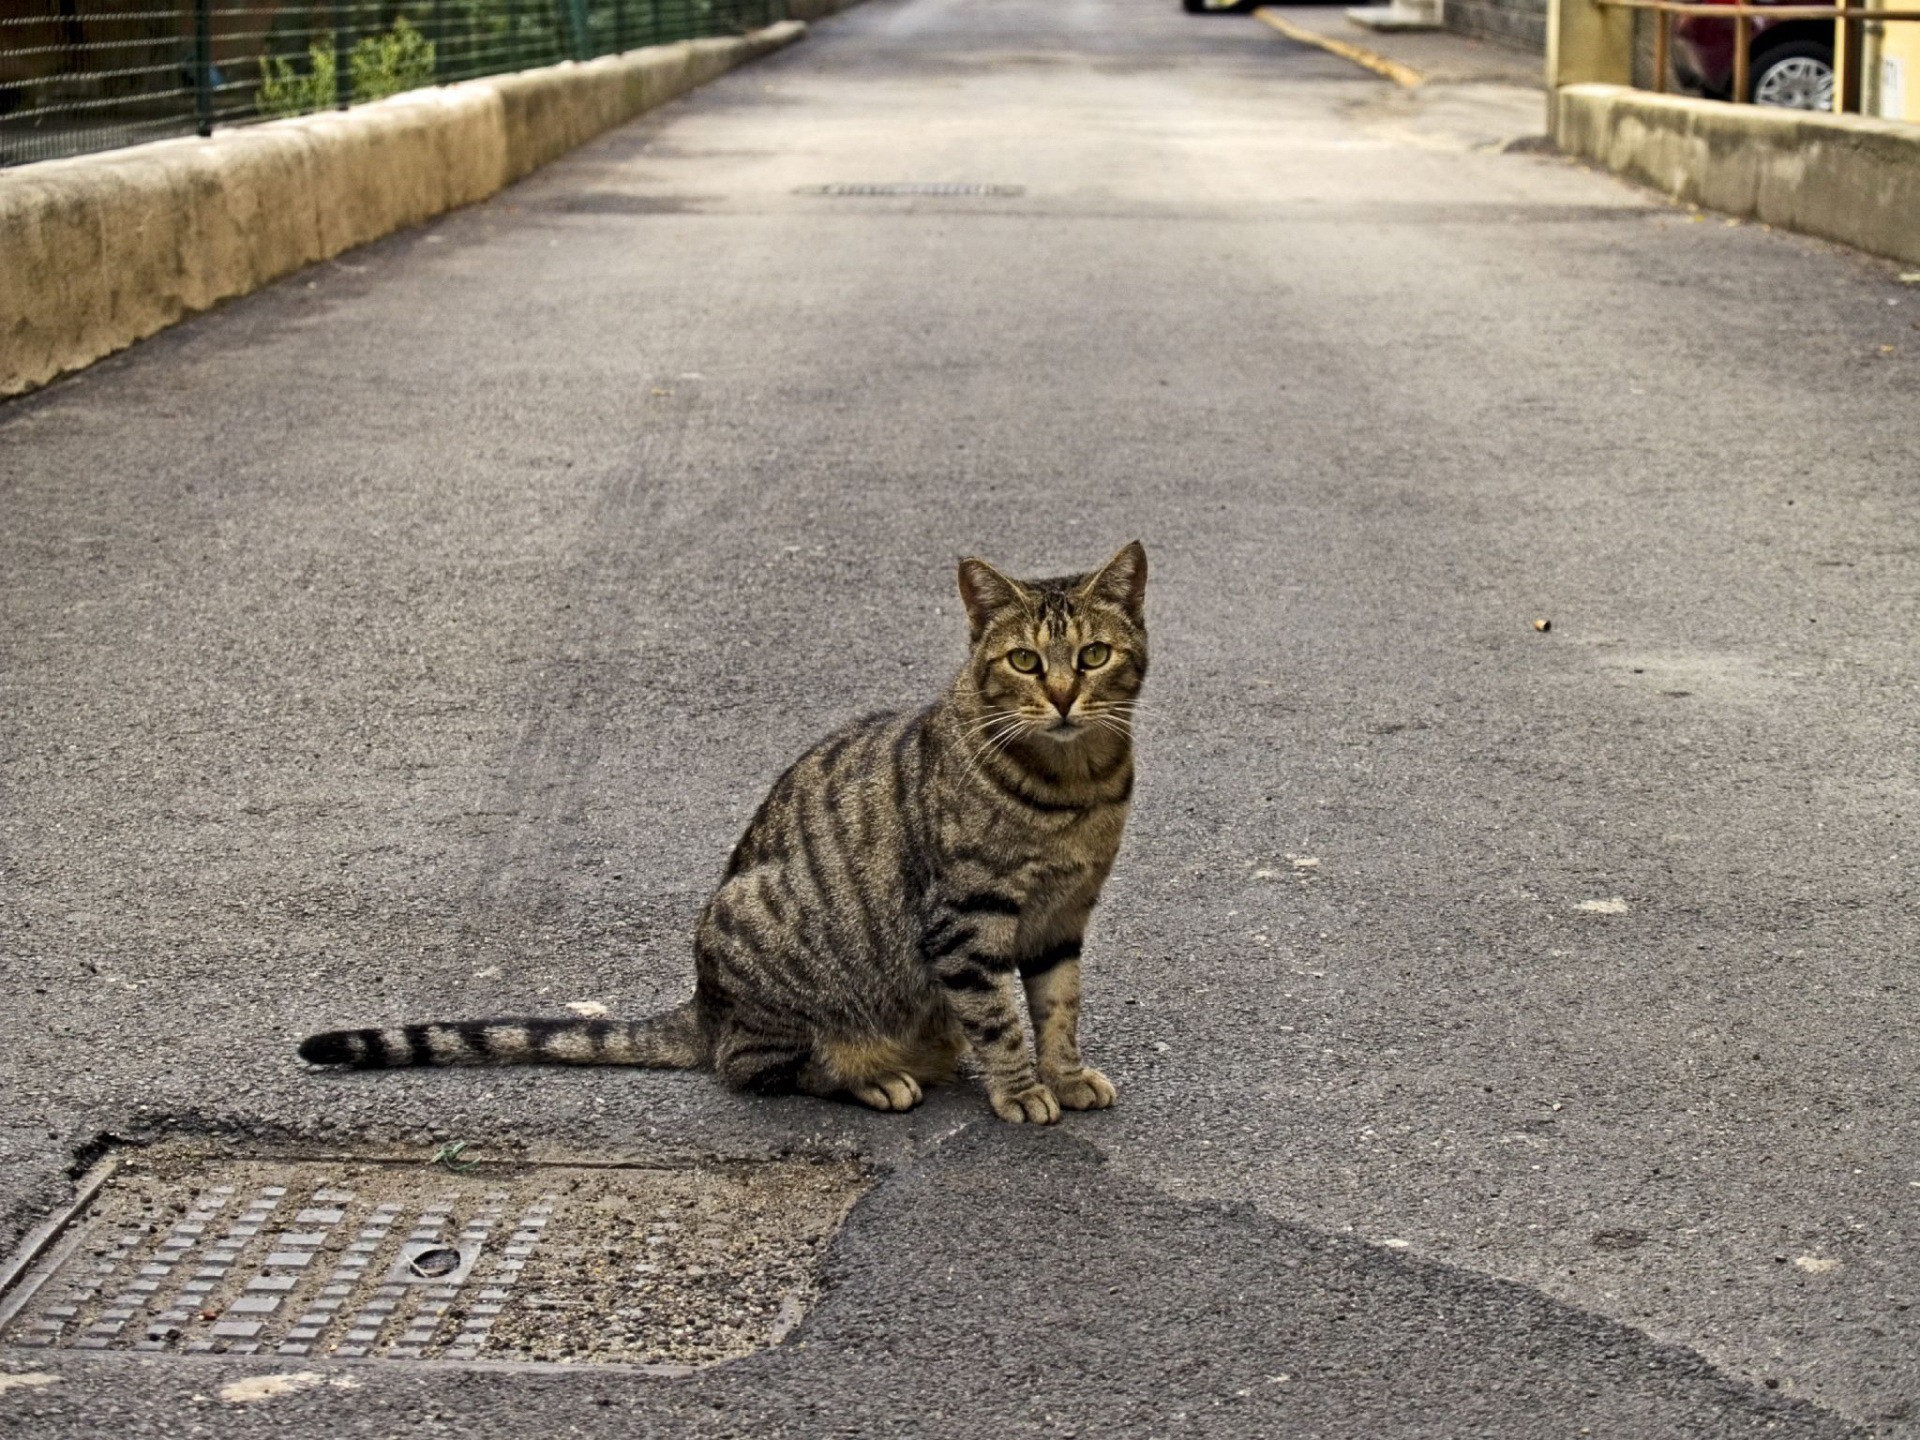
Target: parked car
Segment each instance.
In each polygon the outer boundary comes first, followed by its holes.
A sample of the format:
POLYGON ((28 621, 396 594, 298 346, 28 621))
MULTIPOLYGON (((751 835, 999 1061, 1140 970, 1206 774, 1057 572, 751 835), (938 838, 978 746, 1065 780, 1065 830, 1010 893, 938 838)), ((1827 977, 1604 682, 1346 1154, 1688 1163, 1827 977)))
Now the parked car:
POLYGON ((1264 0, 1181 0, 1183 10, 1189 14, 1210 13, 1245 13, 1255 7, 1264 0))
MULTIPOLYGON (((1771 20, 1759 16, 1751 21, 1748 98, 1752 103, 1790 108, 1827 111, 1832 109, 1835 76, 1832 20, 1803 19, 1771 20)), ((1675 19, 1672 35, 1673 68, 1682 83, 1713 98, 1732 99, 1735 21, 1688 14, 1675 19)), ((1755 0, 1759 3, 1783 3, 1787 0, 1755 0)), ((1709 3, 1727 3, 1731 0, 1705 0, 1709 3)))

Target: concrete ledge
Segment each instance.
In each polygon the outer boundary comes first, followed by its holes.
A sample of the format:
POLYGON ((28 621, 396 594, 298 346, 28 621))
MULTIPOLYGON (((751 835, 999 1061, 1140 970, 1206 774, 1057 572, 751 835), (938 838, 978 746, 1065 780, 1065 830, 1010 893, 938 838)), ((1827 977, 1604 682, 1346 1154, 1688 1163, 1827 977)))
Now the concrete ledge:
POLYGON ((1839 242, 1902 261, 1920 263, 1920 126, 1855 116, 1840 116, 1659 95, 1615 85, 1579 84, 1557 88, 1550 102, 1551 137, 1562 151, 1594 160, 1612 171, 1682 201, 1839 242))
POLYGON ((804 35, 805 23, 789 20, 747 36, 697 40, 420 91, 360 107, 219 132, 213 138, 172 140, 0 173, 0 396, 22 393, 84 366, 220 301, 250 292, 294 270, 488 196, 590 138, 804 35))

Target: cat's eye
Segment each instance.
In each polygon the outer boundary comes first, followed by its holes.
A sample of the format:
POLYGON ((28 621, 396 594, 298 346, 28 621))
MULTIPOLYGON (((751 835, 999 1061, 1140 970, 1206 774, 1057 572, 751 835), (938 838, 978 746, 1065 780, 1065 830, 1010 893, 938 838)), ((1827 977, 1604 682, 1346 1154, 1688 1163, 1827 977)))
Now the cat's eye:
POLYGON ((1038 653, 1028 649, 1015 649, 1008 653, 1006 659, 1010 666, 1018 672, 1029 674, 1038 672, 1041 667, 1041 658, 1038 653))
POLYGON ((1110 646, 1104 643, 1096 642, 1083 647, 1079 653, 1078 661, 1080 669, 1089 670, 1100 668, 1111 659, 1112 652, 1110 646))

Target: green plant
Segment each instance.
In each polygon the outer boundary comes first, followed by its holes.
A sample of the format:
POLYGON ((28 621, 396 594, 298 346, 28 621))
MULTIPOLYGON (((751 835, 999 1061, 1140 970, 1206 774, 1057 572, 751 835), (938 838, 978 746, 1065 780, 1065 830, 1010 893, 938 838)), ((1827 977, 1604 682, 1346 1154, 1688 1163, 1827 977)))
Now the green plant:
POLYGON ((435 48, 406 18, 397 18, 389 33, 362 38, 349 57, 355 102, 371 100, 432 84, 435 78, 435 48))
MULTIPOLYGON (((348 55, 352 98, 356 104, 432 84, 435 78, 435 53, 433 45, 405 17, 397 19, 391 31, 362 38, 348 55)), ((266 56, 256 100, 259 111, 269 117, 288 117, 325 109, 335 104, 337 72, 332 34, 322 34, 311 42, 304 71, 289 57, 266 56)))
POLYGON ((308 53, 308 69, 303 72, 287 57, 268 55, 264 60, 256 101, 260 113, 273 117, 287 117, 323 109, 334 103, 336 68, 331 34, 313 40, 308 53))
POLYGON ((426 1163, 430 1166, 440 1166, 455 1173, 463 1173, 478 1168, 479 1162, 475 1160, 463 1161, 461 1157, 469 1147, 469 1141, 456 1141, 441 1146, 434 1156, 426 1163))

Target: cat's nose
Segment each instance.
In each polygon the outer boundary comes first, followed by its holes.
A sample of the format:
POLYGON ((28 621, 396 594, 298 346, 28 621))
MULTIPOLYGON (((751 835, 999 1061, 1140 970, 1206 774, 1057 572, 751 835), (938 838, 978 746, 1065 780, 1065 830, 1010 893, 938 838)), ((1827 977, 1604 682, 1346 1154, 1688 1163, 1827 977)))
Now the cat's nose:
POLYGON ((1063 719, 1068 717, 1078 692, 1079 687, 1076 681, 1063 690, 1057 690, 1050 685, 1047 689, 1047 696, 1063 719))

